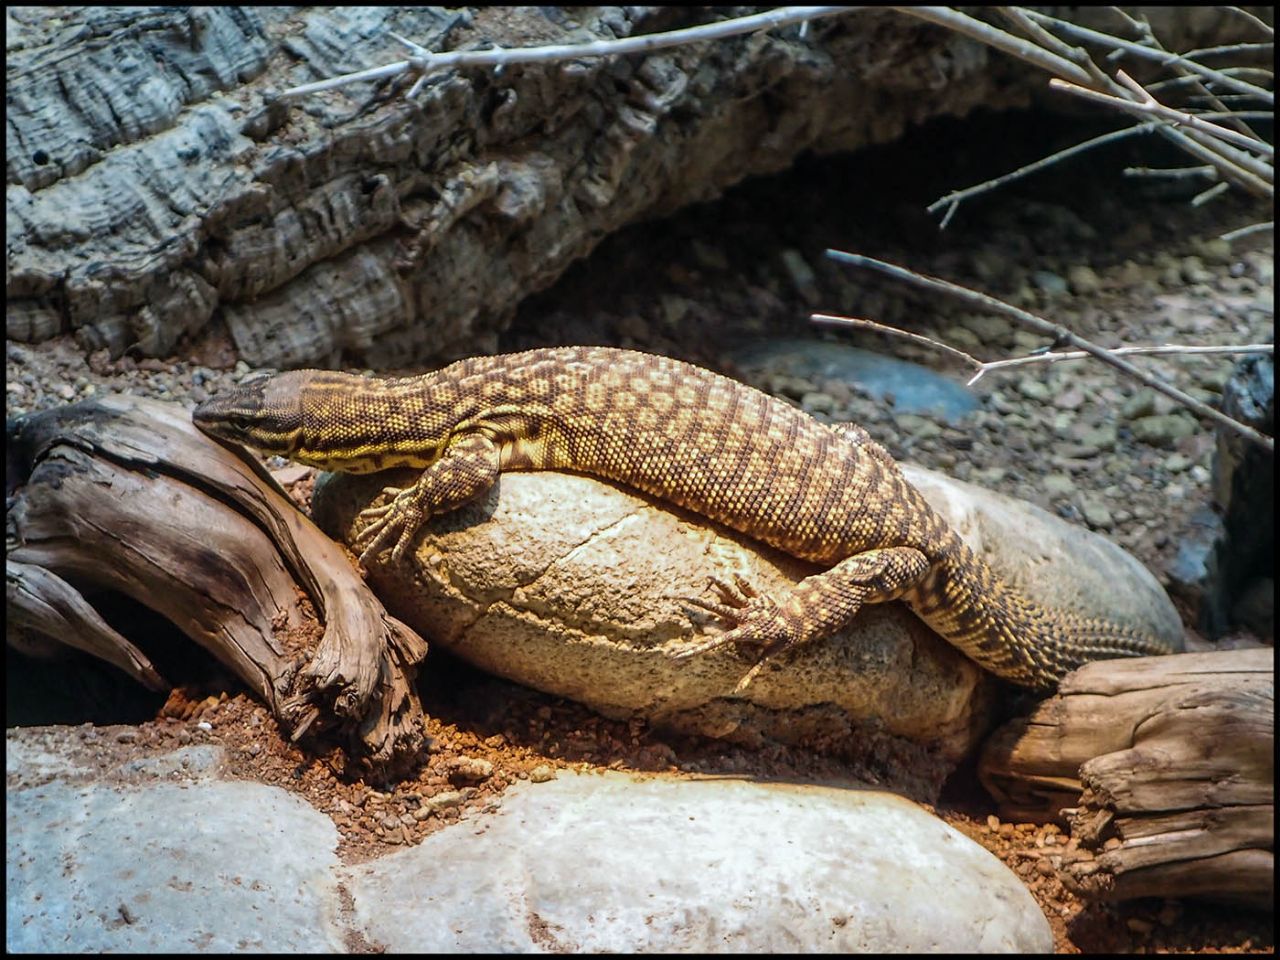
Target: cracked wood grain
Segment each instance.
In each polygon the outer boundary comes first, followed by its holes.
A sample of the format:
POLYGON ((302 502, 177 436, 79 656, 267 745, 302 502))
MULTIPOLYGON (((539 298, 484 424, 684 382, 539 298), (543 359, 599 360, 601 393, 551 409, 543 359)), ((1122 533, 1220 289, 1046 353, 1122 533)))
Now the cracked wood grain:
POLYGON ((387 613, 358 577, 341 549, 307 521, 257 463, 209 440, 192 426, 188 413, 174 404, 111 396, 20 418, 9 425, 8 608, 23 629, 92 652, 154 688, 167 685, 141 649, 102 622, 91 604, 94 591, 120 592, 160 613, 239 676, 270 707, 289 735, 334 730, 347 738, 355 753, 377 764, 406 762, 422 745, 423 713, 412 682, 427 647, 418 635, 387 613), (323 621, 323 627, 311 621, 310 605, 323 621))
POLYGON ((989 740, 980 762, 980 775, 1008 820, 1066 819, 1081 847, 1078 856, 1065 858, 1060 869, 1065 883, 1086 899, 1120 900, 1152 896, 1191 897, 1269 907, 1274 898, 1274 671, 1272 650, 1258 648, 1197 653, 1085 667, 1068 678, 1057 695, 1041 704, 1031 716, 1008 723, 989 740))

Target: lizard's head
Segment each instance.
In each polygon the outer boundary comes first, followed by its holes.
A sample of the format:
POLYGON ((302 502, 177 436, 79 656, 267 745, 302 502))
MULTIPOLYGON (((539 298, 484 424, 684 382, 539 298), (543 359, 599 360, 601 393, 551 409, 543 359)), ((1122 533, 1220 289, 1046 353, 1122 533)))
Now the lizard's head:
POLYGON ((320 371, 303 370, 288 372, 247 381, 200 404, 192 414, 194 423, 204 432, 219 439, 244 444, 266 453, 292 457, 304 446, 304 409, 311 382, 320 371))

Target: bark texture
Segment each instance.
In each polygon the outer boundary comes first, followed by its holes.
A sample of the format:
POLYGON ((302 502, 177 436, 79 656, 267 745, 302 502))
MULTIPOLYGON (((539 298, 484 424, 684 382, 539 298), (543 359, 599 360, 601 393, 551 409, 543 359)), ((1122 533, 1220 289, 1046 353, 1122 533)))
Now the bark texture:
POLYGON ((423 743, 423 715, 412 681, 427 647, 417 634, 384 612, 339 548, 307 521, 258 464, 214 443, 195 429, 183 408, 156 401, 119 397, 84 402, 17 419, 8 428, 7 603, 10 642, 28 651, 66 643, 108 660, 153 690, 169 686, 142 650, 111 628, 94 609, 91 597, 105 590, 122 593, 160 613, 239 676, 272 710, 292 737, 335 727, 348 735, 356 756, 391 765, 414 758, 423 743))
MULTIPOLYGON (((85 348, 163 356, 215 318, 223 318, 244 360, 257 366, 357 364, 382 368, 489 350, 521 297, 546 286, 613 229, 715 196, 744 177, 784 169, 804 150, 836 151, 894 139, 909 125, 940 115, 1024 104, 1046 78, 969 40, 891 10, 864 10, 807 25, 636 56, 442 72, 412 102, 402 95, 414 78, 351 86, 285 104, 272 91, 404 58, 393 31, 435 50, 572 42, 659 32, 744 12, 672 7, 361 8, 261 7, 147 8, 10 8, 7 15, 7 336, 33 342, 73 330, 85 348)), ((1219 37, 1232 16, 1187 10, 1152 14, 1168 45, 1219 37)))
POLYGON ((1061 865, 1064 881, 1083 896, 1109 901, 1154 896, 1204 898, 1270 908, 1274 897, 1274 652, 1267 647, 1089 664, 1065 679, 1058 695, 1042 703, 1031 716, 1011 722, 991 737, 980 761, 980 774, 1008 820, 1043 820, 1065 815, 1080 850, 1061 865))

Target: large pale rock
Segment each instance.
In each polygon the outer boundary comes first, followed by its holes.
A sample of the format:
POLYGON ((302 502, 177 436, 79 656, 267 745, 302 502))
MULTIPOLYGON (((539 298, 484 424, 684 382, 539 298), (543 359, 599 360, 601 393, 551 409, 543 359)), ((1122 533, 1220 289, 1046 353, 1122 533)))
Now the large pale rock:
POLYGON ((621 774, 567 775, 551 784, 515 786, 482 831, 459 827, 437 832, 416 847, 351 869, 347 886, 366 938, 392 951, 465 952, 1047 952, 1053 948, 1049 925, 1023 884, 988 852, 916 805, 891 794, 796 784, 761 784, 729 779, 704 780, 640 779, 621 774))
POLYGON ((359 947, 405 952, 508 951, 1046 951, 1052 947, 1048 925, 1025 887, 990 854, 914 804, 883 792, 734 780, 563 774, 552 783, 520 783, 503 794, 500 808, 444 828, 418 846, 348 867, 336 856, 337 831, 324 815, 282 788, 229 779, 222 747, 204 745, 107 764, 81 730, 47 727, 10 730, 6 738, 6 949, 11 952, 334 952, 359 947))
MULTIPOLYGON (((710 596, 708 578, 743 574, 759 589, 778 595, 815 568, 669 505, 591 478, 546 472, 505 474, 485 498, 429 523, 411 560, 397 567, 385 557, 372 563, 368 581, 395 614, 474 665, 536 688, 576 700, 612 717, 640 715, 667 727, 750 742, 765 737, 831 747, 883 734, 930 746, 944 765, 961 757, 983 733, 990 701, 981 671, 898 603, 868 606, 848 630, 775 658, 739 696, 732 690, 752 662, 727 647, 681 663, 671 659, 707 620, 679 597, 710 596)), ((1030 595, 1052 604, 1135 623, 1172 638, 1182 633, 1176 614, 1153 577, 1114 544, 1028 505, 914 468, 909 476, 1001 574, 1030 595)), ((333 476, 318 482, 312 508, 317 520, 332 536, 349 537, 352 517, 388 484, 412 483, 413 471, 367 477, 333 476)), ((905 763, 912 774, 928 778, 918 757, 905 763)))
POLYGON ((110 770, 86 763, 83 753, 67 746, 66 727, 9 730, 6 740, 6 951, 11 952, 217 953, 246 951, 334 952, 344 947, 338 925, 337 830, 329 820, 288 791, 260 784, 219 780, 224 761, 220 747, 192 746, 161 757, 140 757, 110 770))

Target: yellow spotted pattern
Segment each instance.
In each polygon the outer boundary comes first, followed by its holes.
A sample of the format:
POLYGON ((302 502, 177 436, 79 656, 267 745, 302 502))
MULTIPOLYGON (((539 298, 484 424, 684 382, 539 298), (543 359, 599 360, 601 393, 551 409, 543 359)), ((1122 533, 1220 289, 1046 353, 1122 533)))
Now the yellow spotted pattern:
POLYGON ((402 466, 425 468, 411 495, 393 509, 394 527, 408 537, 427 517, 455 508, 487 490, 501 470, 566 469, 614 480, 711 518, 798 557, 831 568, 798 584, 792 594, 734 631, 736 640, 753 640, 777 650, 827 635, 845 625, 863 604, 901 598, 928 624, 983 667, 1023 685, 1046 688, 1086 660, 1171 652, 1163 642, 1124 626, 1042 608, 1011 590, 968 548, 903 476, 889 454, 856 425, 826 426, 797 409, 739 382, 675 359, 604 347, 563 347, 463 360, 424 376, 374 380, 330 371, 293 371, 247 385, 206 402, 195 414, 197 424, 211 433, 330 470, 366 473, 402 466))

